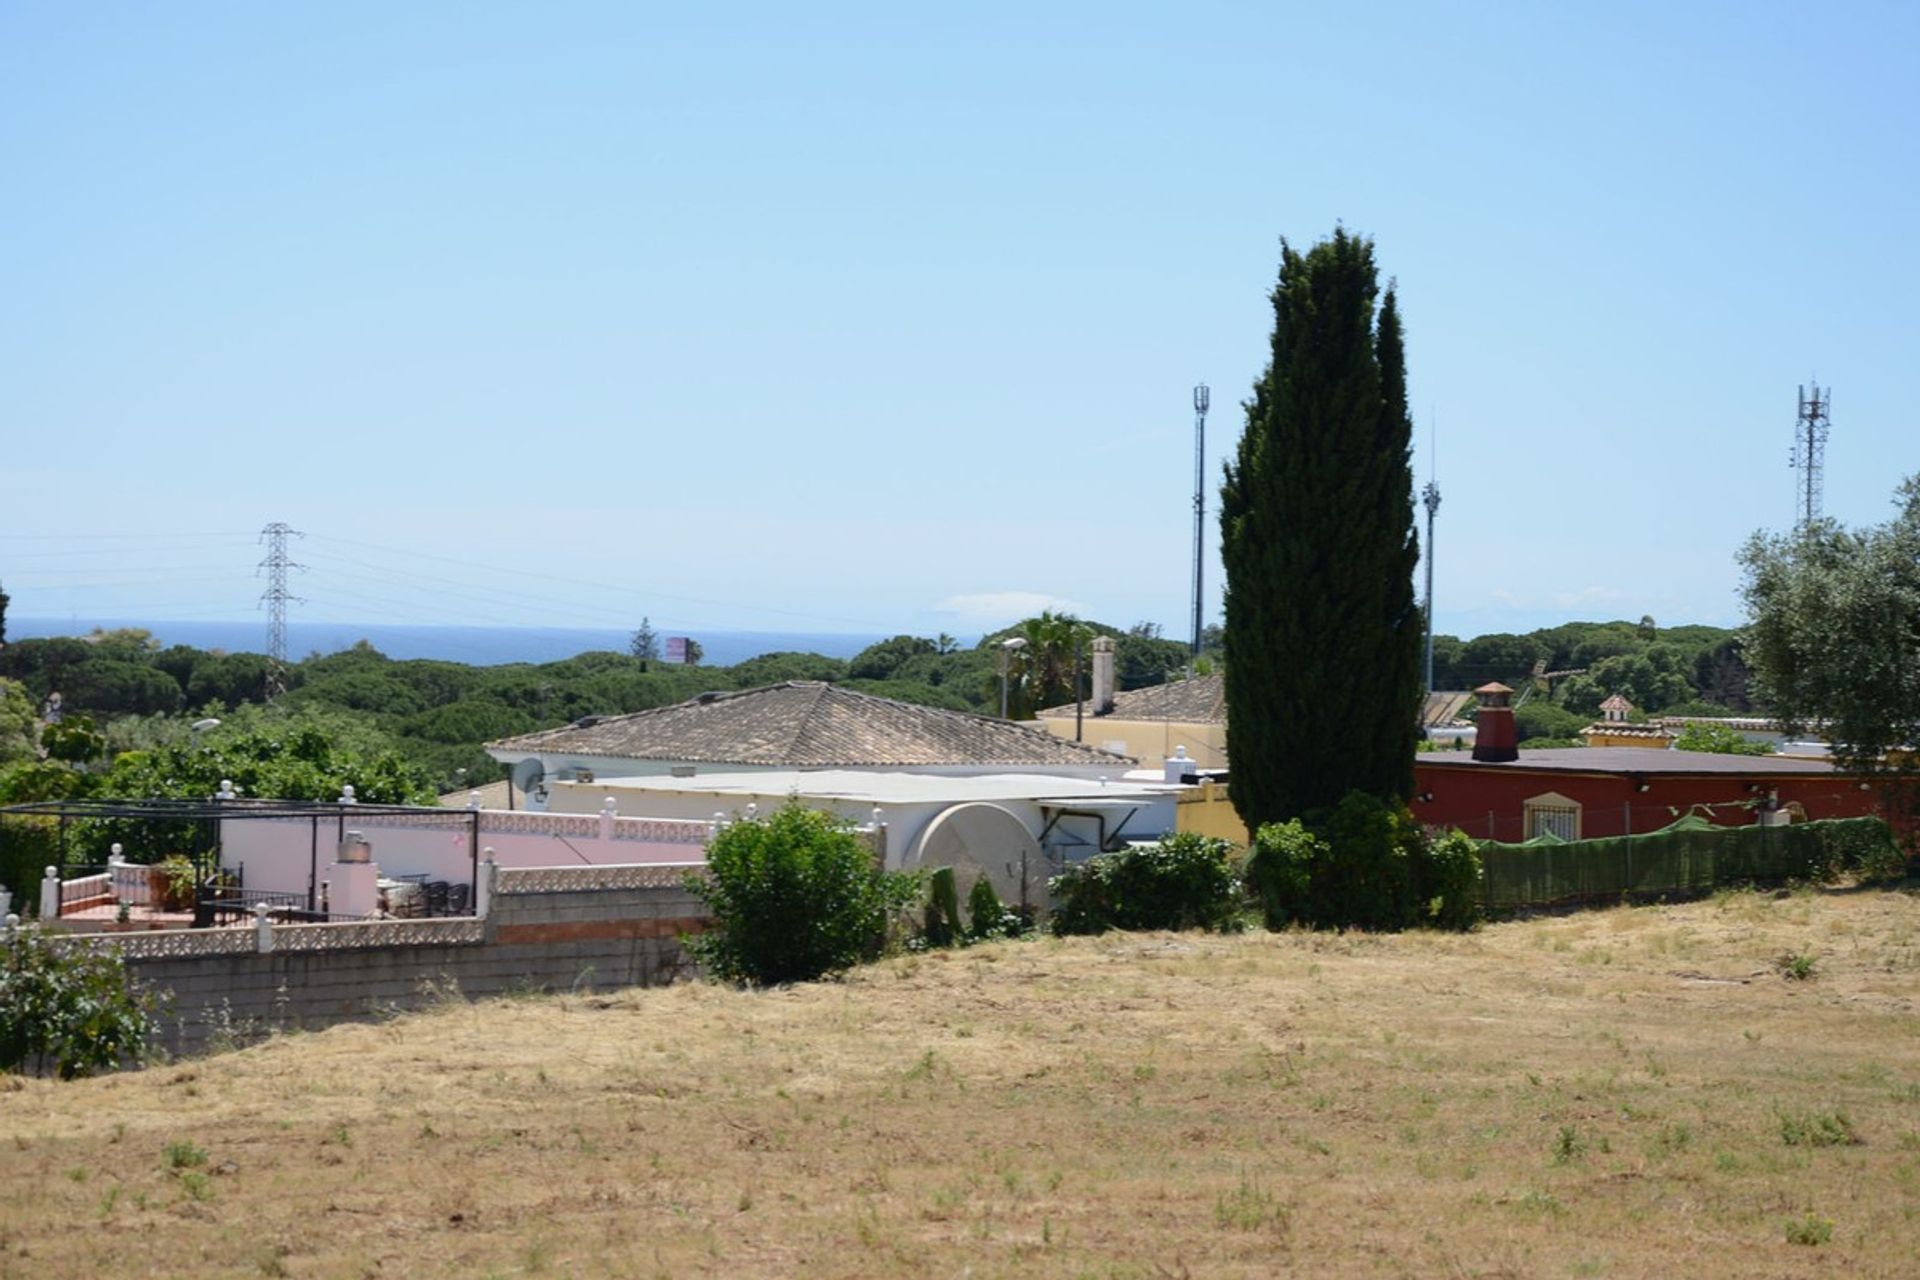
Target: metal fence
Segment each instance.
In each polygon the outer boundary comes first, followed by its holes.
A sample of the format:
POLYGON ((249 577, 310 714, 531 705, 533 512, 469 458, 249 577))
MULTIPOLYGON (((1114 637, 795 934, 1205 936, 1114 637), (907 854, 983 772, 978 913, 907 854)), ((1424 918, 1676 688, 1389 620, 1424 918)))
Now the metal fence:
POLYGON ((1546 837, 1523 843, 1484 842, 1480 846, 1486 907, 1494 912, 1634 896, 1682 895, 1706 892, 1724 884, 1822 878, 1840 870, 1865 866, 1894 848, 1890 827, 1878 818, 1825 820, 1785 825, 1720 826, 1692 816, 1649 834, 1565 842, 1546 837))

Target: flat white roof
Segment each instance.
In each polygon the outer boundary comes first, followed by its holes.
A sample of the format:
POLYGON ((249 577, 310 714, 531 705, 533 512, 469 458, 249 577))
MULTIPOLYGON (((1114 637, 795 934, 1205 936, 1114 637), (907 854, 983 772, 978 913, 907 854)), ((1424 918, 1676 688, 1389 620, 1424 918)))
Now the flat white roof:
POLYGON ((776 804, 789 795, 883 805, 1020 800, 1038 801, 1098 799, 1149 801, 1181 789, 1176 785, 1114 781, 1106 785, 1095 779, 1022 773, 975 776, 948 776, 913 773, 840 770, 798 771, 784 770, 743 773, 707 773, 689 777, 649 776, 598 779, 591 783, 551 782, 547 785, 601 793, 636 792, 770 799, 776 804))

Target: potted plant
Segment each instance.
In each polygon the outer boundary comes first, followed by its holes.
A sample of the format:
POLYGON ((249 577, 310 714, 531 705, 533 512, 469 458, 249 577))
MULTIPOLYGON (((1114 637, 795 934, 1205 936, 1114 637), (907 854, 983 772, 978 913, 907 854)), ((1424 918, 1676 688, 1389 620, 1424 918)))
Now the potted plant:
POLYGON ((149 867, 149 882, 152 901, 159 910, 174 912, 191 911, 195 904, 197 874, 192 860, 176 853, 149 867))

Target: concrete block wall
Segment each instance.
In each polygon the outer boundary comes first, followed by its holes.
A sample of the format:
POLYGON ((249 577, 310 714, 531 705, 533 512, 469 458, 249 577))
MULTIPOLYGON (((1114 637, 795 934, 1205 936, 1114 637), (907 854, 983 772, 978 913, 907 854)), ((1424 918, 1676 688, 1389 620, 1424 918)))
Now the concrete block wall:
POLYGON ((137 983, 154 993, 171 993, 161 1020, 161 1041, 170 1052, 190 1053, 280 1030, 313 1029, 426 1006, 456 991, 463 997, 656 985, 670 981, 687 970, 678 938, 705 927, 704 907, 681 887, 646 887, 496 894, 479 942, 158 958, 129 958, 127 967, 137 983))

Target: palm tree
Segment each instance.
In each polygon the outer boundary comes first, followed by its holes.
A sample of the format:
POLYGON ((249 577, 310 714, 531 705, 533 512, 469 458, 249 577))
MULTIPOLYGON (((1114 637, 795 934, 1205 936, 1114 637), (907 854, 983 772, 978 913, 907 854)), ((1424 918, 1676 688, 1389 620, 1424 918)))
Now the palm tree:
POLYGON ((1038 616, 1019 623, 1010 635, 1023 641, 1025 646, 1009 651, 1010 717, 1017 719, 1029 719, 1039 709, 1071 701, 1076 697, 1075 676, 1076 643, 1082 646, 1095 633, 1073 616, 1044 611, 1038 616))

